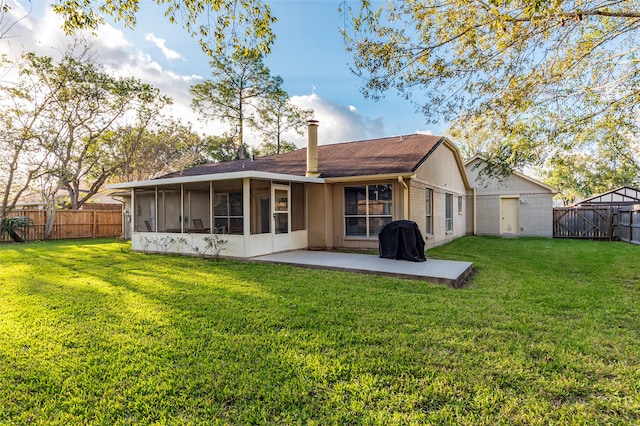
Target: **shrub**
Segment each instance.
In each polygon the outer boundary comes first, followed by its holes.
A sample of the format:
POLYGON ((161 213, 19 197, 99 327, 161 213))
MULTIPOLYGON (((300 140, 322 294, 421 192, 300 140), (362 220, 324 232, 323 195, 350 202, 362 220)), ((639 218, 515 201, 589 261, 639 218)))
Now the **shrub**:
POLYGON ((34 223, 32 219, 26 216, 16 216, 3 219, 0 225, 0 236, 6 232, 15 242, 25 242, 24 238, 18 233, 18 229, 19 230, 25 231, 27 227, 33 227, 34 223))

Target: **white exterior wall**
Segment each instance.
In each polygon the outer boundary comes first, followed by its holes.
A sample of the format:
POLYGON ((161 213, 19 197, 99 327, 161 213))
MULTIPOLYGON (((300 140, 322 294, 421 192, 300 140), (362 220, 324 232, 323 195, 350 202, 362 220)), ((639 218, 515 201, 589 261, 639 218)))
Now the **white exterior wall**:
MULTIPOLYGON (((251 224, 251 194, 250 179, 246 177, 243 181, 243 222, 244 235, 177 232, 131 232, 132 250, 150 253, 173 253, 198 256, 205 254, 210 257, 215 254, 212 249, 207 247, 207 238, 220 238, 226 242, 219 254, 221 257, 240 258, 245 258, 269 254, 282 249, 275 246, 274 241, 275 236, 273 232, 250 234, 251 224)), ((278 238, 287 238, 286 250, 303 249, 308 248, 308 231, 304 230, 291 231, 285 234, 278 234, 278 238)), ((132 213, 133 206, 130 197, 127 205, 132 213)), ((290 198, 290 208, 295 208, 292 201, 290 198)))

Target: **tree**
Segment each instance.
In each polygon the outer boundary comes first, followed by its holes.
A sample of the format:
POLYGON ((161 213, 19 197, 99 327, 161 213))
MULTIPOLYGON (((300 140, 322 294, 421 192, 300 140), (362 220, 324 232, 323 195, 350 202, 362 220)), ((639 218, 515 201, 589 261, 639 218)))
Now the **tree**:
MULTIPOLYGON (((21 196, 29 189, 33 182, 44 173, 44 166, 50 160, 50 156, 43 150, 43 135, 38 130, 39 119, 44 113, 44 107, 61 88, 54 88, 53 92, 37 97, 33 96, 35 88, 39 82, 29 79, 24 79, 20 82, 13 84, 4 82, 0 83, 0 97, 3 101, 3 107, 0 112, 0 223, 14 209, 21 196)), ((9 68, 14 66, 13 62, 3 59, 2 64, 3 68, 9 68)))
POLYGON ((246 55, 241 52, 237 52, 230 56, 222 55, 213 59, 211 63, 213 79, 191 86, 190 91, 193 96, 192 103, 193 109, 201 114, 207 119, 218 119, 230 125, 236 131, 231 131, 232 139, 235 143, 239 158, 244 158, 244 149, 245 143, 243 135, 245 123, 253 125, 255 118, 255 113, 259 111, 264 99, 281 90, 282 79, 278 76, 272 77, 268 68, 264 66, 261 55, 254 52, 246 55))
POLYGON ((31 3, 28 12, 23 16, 18 18, 14 18, 11 13, 12 8, 10 4, 7 0, 0 0, 0 40, 8 37, 11 30, 17 23, 28 16, 31 12, 31 3))
MULTIPOLYGON (((164 13, 170 23, 182 25, 191 36, 196 38, 203 51, 212 58, 228 50, 238 50, 247 54, 251 51, 267 53, 276 38, 270 27, 277 21, 272 15, 269 5, 260 0, 154 0, 158 7, 164 7, 164 13)), ((117 21, 123 21, 126 26, 133 29, 136 24, 136 17, 140 7, 140 0, 97 1, 93 0, 55 0, 51 8, 65 19, 63 28, 67 34, 72 34, 78 30, 85 29, 95 30, 104 20, 101 14, 109 15, 117 21)))
POLYGON ((248 147, 244 144, 240 150, 235 136, 227 133, 220 136, 207 136, 205 139, 205 150, 206 157, 209 161, 218 162, 223 162, 241 159, 240 154, 248 151, 248 147))
POLYGON ((290 152, 295 150, 299 148, 293 143, 286 141, 282 141, 279 146, 272 142, 264 141, 257 147, 253 150, 253 154, 257 156, 266 156, 277 155, 277 154, 290 152))
MULTIPOLYGON (((576 201, 623 186, 635 186, 640 185, 640 175, 637 160, 640 156, 640 150, 634 149, 635 155, 627 152, 623 155, 609 148, 614 144, 610 142, 604 142, 591 148, 589 152, 577 150, 569 151, 558 151, 548 157, 545 163, 545 168, 543 172, 545 182, 559 189, 559 195, 564 205, 568 205, 576 201)), ((625 145, 624 149, 635 146, 631 143, 619 143, 625 145)))
POLYGON ((193 132, 190 127, 186 126, 175 120, 165 120, 151 127, 143 126, 123 126, 105 134, 104 139, 113 149, 111 153, 114 163, 118 165, 109 179, 110 182, 120 182, 148 180, 173 171, 178 170, 207 161, 208 157, 205 153, 207 146, 207 141, 193 132))
POLYGON ((388 2, 377 10, 367 1, 362 1, 360 10, 355 13, 345 8, 353 27, 344 29, 348 50, 354 54, 354 72, 364 79, 363 94, 378 100, 387 90, 394 89, 417 104, 429 122, 457 118, 461 122, 474 118, 490 116, 488 122, 504 136, 493 148, 512 167, 541 160, 541 155, 548 155, 551 150, 542 148, 579 143, 598 126, 612 137, 627 133, 638 134, 636 116, 640 103, 640 65, 637 41, 640 36, 640 7, 636 1, 613 2, 601 0, 595 1, 565 2, 554 0, 493 0, 470 2, 460 0, 388 2))
POLYGON ((467 120, 457 120, 452 123, 448 132, 448 137, 456 143, 464 159, 469 159, 477 155, 481 155, 485 158, 489 156, 492 149, 496 141, 502 140, 504 136, 500 133, 494 127, 490 125, 485 117, 477 117, 467 120))
POLYGON ((302 136, 307 122, 313 115, 313 110, 300 108, 292 104, 288 95, 284 90, 276 90, 263 99, 259 108, 257 120, 254 123, 254 127, 262 133, 263 137, 262 151, 270 153, 266 155, 278 154, 282 152, 288 152, 297 148, 294 144, 282 139, 285 132, 293 131, 302 136), (275 150, 271 150, 271 146, 275 146, 275 150))
POLYGON ((131 120, 145 121, 144 117, 155 116, 170 99, 161 95, 157 89, 132 78, 116 78, 109 75, 91 61, 88 50, 84 49, 80 54, 68 53, 58 62, 49 57, 41 57, 31 53, 24 54, 24 61, 20 66, 20 75, 23 82, 14 91, 14 96, 23 100, 24 105, 33 104, 38 116, 29 115, 35 124, 29 131, 37 141, 42 156, 55 157, 55 167, 40 171, 56 176, 59 181, 59 187, 69 194, 69 208, 78 209, 95 194, 120 165, 110 154, 114 149, 105 135, 120 122, 131 120), (90 187, 84 192, 80 192, 84 183, 90 187))
MULTIPOLYGON (((6 109, 0 112, 0 222, 14 209, 19 199, 30 187, 33 181, 42 174, 42 167, 48 158, 41 153, 37 139, 32 130, 33 120, 23 116, 21 111, 16 107, 6 109)), ((2 91, 6 93, 6 87, 2 87, 2 91)))

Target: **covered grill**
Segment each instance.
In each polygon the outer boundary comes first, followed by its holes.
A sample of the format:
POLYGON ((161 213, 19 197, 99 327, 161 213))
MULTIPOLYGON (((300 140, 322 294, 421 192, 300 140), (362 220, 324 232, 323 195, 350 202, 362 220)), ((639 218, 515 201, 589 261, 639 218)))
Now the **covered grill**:
POLYGON ((415 222, 406 220, 398 220, 389 223, 383 227, 378 236, 380 257, 384 258, 400 260, 407 260, 417 262, 427 261, 424 252, 425 246, 425 242, 417 225, 415 222))

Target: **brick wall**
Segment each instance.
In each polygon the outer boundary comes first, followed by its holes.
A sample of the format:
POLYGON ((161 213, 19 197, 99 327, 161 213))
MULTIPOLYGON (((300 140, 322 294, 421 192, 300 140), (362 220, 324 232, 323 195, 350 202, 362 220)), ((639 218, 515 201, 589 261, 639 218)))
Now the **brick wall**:
MULTIPOLYGON (((519 235, 524 236, 536 236, 551 237, 553 233, 553 222, 552 194, 521 194, 519 197, 521 201, 519 205, 519 235)), ((500 235, 500 199, 499 195, 484 195, 476 197, 476 218, 477 234, 482 235, 500 235)))
POLYGON ((520 215, 520 221, 521 235, 551 237, 553 236, 553 194, 521 194, 520 215))
POLYGON ((489 195, 487 196, 476 196, 476 230, 479 235, 500 235, 500 200, 498 195, 489 195))
POLYGON ((467 212, 468 210, 467 204, 468 202, 466 194, 462 194, 435 186, 431 186, 419 181, 411 180, 410 202, 410 219, 418 224, 422 234, 426 239, 426 247, 429 248, 444 244, 467 234, 472 231, 468 226, 467 212), (426 234, 426 212, 425 189, 430 187, 433 191, 433 205, 432 234, 426 234), (447 192, 453 195, 453 231, 449 232, 445 232, 445 209, 446 203, 445 199, 447 192), (458 196, 462 196, 462 214, 458 214, 458 196))

